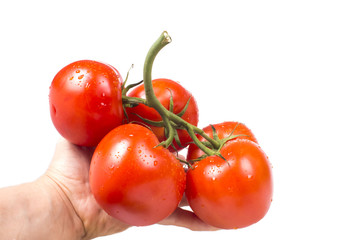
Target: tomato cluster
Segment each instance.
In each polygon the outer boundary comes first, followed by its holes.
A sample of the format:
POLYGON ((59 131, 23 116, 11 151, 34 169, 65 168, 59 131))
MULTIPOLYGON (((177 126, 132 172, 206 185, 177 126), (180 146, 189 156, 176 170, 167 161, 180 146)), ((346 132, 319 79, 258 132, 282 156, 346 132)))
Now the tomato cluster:
POLYGON ((81 60, 70 64, 58 72, 52 82, 49 97, 51 117, 54 125, 60 134, 71 142, 81 146, 96 147, 91 162, 89 177, 91 190, 99 205, 110 215, 130 225, 143 226, 156 223, 170 215, 177 207, 185 194, 191 208, 198 217, 205 222, 218 228, 229 229, 246 227, 260 220, 269 209, 272 198, 272 177, 270 164, 266 155, 260 147, 253 133, 243 124, 236 122, 226 122, 210 125, 202 129, 197 128, 199 115, 195 97, 178 83, 169 79, 156 79, 151 81, 150 86, 155 96, 147 95, 150 85, 143 84, 135 86, 129 93, 118 71, 112 66, 95 61, 81 60), (177 159, 176 152, 187 148, 187 161, 177 159), (150 106, 150 100, 155 100, 162 105, 160 109, 150 106))

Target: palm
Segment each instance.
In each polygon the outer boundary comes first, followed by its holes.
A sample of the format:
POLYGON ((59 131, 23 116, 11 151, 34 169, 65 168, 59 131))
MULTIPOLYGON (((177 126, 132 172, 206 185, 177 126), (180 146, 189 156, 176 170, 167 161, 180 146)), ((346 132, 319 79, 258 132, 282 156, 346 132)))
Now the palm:
POLYGON ((56 150, 53 160, 48 170, 48 174, 62 189, 68 197, 78 215, 82 219, 87 234, 86 238, 91 238, 97 236, 106 235, 125 230, 129 226, 111 217, 99 207, 91 192, 89 184, 89 169, 92 153, 91 149, 79 147, 70 143, 65 140, 61 140, 58 144, 56 150))

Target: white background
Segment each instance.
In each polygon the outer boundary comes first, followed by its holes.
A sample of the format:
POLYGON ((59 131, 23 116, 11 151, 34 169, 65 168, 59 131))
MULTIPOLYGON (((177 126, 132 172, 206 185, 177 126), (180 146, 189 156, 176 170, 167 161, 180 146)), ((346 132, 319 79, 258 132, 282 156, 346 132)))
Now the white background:
POLYGON ((79 59, 91 59, 106 62, 115 66, 124 77, 131 64, 135 65, 129 80, 135 82, 142 79, 142 68, 147 51, 163 30, 167 30, 174 41, 162 50, 154 64, 153 77, 165 77, 179 81, 196 97, 200 111, 200 126, 231 120, 243 122, 252 129, 273 164, 274 184, 274 198, 269 212, 263 220, 248 228, 237 230, 199 233, 176 227, 153 226, 132 228, 122 233, 101 239, 135 239, 139 237, 150 239, 193 239, 197 238, 246 239, 319 239, 359 239, 360 194, 360 155, 359 151, 360 123, 359 109, 360 53, 360 8, 357 1, 307 1, 162 1, 31 1, 0 1, 0 126, 1 141, 0 150, 0 187, 23 183, 34 180, 45 171, 50 161, 59 136, 51 122, 48 106, 48 90, 53 77, 64 66, 79 59))

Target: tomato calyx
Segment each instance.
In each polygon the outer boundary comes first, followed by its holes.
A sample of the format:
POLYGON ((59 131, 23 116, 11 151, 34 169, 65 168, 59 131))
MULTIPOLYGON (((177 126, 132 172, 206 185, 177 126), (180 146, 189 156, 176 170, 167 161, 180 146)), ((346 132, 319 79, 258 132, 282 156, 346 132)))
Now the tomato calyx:
MULTIPOLYGON (((226 158, 221 155, 220 151, 227 142, 231 140, 242 136, 249 137, 248 135, 244 134, 240 134, 234 135, 234 133, 239 124, 238 122, 237 124, 232 131, 229 136, 222 139, 220 139, 214 126, 211 123, 210 125, 212 129, 213 139, 221 144, 219 146, 218 148, 214 148, 214 147, 211 143, 207 141, 203 141, 202 143, 207 147, 212 149, 216 153, 213 155, 217 155, 218 156, 228 163, 228 165, 230 165, 226 158)), ((190 160, 191 164, 192 164, 199 161, 209 156, 206 154, 204 154, 198 158, 190 160)))
MULTIPOLYGON (((174 105, 171 89, 168 89, 170 93, 169 112, 172 113, 181 118, 185 113, 189 105, 191 98, 191 96, 188 100, 186 104, 182 110, 179 113, 175 114, 173 110, 175 109, 173 107, 174 105)), ((144 122, 152 126, 159 127, 165 127, 165 123, 164 120, 158 121, 154 121, 143 117, 138 114, 134 113, 137 117, 138 117, 144 122)), ((177 145, 181 148, 183 148, 184 147, 181 142, 178 134, 177 131, 174 131, 174 139, 177 145)), ((170 123, 173 128, 178 129, 185 129, 181 126, 177 125, 174 121, 170 120, 170 123)), ((177 149, 174 145, 172 140, 170 145, 177 153, 177 149)), ((167 128, 165 128, 165 135, 167 135, 167 128)))

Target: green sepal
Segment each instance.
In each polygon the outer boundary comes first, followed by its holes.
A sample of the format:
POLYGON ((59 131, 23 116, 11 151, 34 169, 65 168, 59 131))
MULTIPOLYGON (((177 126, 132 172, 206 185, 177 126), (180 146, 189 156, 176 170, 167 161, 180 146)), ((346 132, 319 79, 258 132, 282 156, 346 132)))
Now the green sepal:
POLYGON ((219 141, 220 141, 220 140, 216 131, 215 127, 212 125, 210 125, 212 129, 213 137, 214 140, 219 141))
POLYGON ((176 115, 180 117, 182 117, 185 113, 189 105, 191 98, 190 96, 186 104, 182 110, 183 111, 181 111, 177 114, 176 115))
MULTIPOLYGON (((125 79, 121 87, 122 92, 124 92, 124 89, 126 89, 125 86, 128 80, 129 74, 131 70, 134 66, 134 64, 132 64, 128 71, 125 79)), ((124 93, 123 95, 125 95, 124 93)))
MULTIPOLYGON (((126 95, 126 94, 130 89, 135 87, 143 83, 143 80, 140 81, 136 83, 132 84, 131 84, 127 86, 122 88, 122 95, 126 95)), ((122 86, 124 86, 126 82, 126 80, 125 80, 122 86)))
POLYGON ((185 147, 181 144, 179 136, 176 130, 175 131, 174 138, 176 143, 180 148, 184 148, 185 147))
POLYGON ((169 111, 172 112, 173 112, 174 104, 173 100, 173 96, 172 92, 170 88, 167 88, 170 93, 169 107, 169 111))
POLYGON ((154 121, 144 118, 143 117, 139 115, 134 113, 134 114, 146 123, 153 126, 158 127, 164 127, 164 122, 162 121, 154 121))

